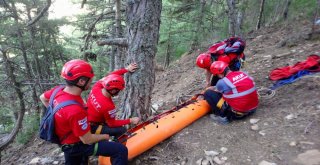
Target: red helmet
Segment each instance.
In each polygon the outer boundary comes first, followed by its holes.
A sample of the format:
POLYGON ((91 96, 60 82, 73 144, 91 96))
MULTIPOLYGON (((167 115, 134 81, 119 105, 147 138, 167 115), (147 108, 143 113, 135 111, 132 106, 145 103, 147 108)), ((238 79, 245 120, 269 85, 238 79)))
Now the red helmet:
POLYGON ((222 61, 217 61, 213 62, 210 68, 210 72, 214 75, 223 74, 225 70, 228 66, 228 64, 222 61))
POLYGON ((94 73, 91 65, 85 61, 83 60, 77 59, 73 59, 75 60, 71 60, 66 63, 65 64, 62 69, 61 73, 61 77, 62 77, 67 80, 71 80, 71 81, 83 76, 86 77, 90 78, 94 77, 94 73))
POLYGON ((207 53, 203 53, 199 55, 196 60, 196 63, 198 67, 206 69, 208 68, 209 70, 211 63, 211 55, 207 53))
POLYGON ((100 80, 102 83, 103 87, 107 90, 117 89, 122 90, 125 88, 125 83, 124 78, 120 75, 114 74, 110 74, 112 75, 109 75, 105 77, 100 80))

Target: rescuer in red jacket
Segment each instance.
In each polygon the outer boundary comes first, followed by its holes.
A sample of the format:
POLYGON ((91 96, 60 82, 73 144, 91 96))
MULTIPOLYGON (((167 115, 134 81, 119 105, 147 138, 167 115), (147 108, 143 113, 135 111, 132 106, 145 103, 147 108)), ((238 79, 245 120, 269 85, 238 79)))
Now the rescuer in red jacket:
POLYGON ((210 72, 210 68, 211 64, 215 61, 222 61, 228 64, 229 68, 233 71, 237 71, 240 70, 242 62, 246 59, 243 52, 246 45, 245 41, 239 37, 231 37, 223 41, 218 42, 214 44, 209 48, 207 52, 201 54, 197 57, 196 62, 197 66, 201 68, 205 69, 206 83, 206 87, 213 86, 215 86, 217 82, 220 79, 216 76, 212 76, 210 72))
POLYGON ((216 61, 211 64, 210 70, 212 74, 217 76, 221 79, 217 82, 216 87, 211 87, 205 91, 204 96, 205 100, 209 103, 213 113, 210 117, 222 123, 226 123, 234 119, 240 119, 253 113, 256 109, 259 103, 257 91, 253 79, 247 74, 243 72, 239 71, 231 71, 226 63, 221 61, 216 61))
POLYGON ((130 72, 134 72, 138 68, 137 64, 133 63, 126 68, 121 69, 113 72, 109 74, 95 83, 89 95, 87 103, 88 109, 88 121, 91 123, 92 133, 101 134, 99 133, 108 134, 117 138, 121 135, 127 131, 124 125, 131 124, 137 124, 141 120, 137 117, 133 117, 128 119, 121 120, 117 119, 117 115, 118 109, 116 109, 115 105, 111 97, 117 96, 119 92, 125 88, 125 82, 122 76, 129 71, 130 72))
MULTIPOLYGON (((99 135, 90 133, 91 128, 87 119, 87 112, 82 98, 81 97, 82 92, 89 88, 94 76, 94 73, 90 64, 82 60, 77 59, 67 62, 63 67, 61 73, 61 77, 65 79, 66 85, 63 89, 58 92, 54 98, 54 106, 68 100, 73 100, 79 103, 79 105, 74 104, 62 108, 56 112, 54 116, 55 124, 55 132, 61 141, 61 148, 64 153, 66 165, 84 164, 88 164, 88 156, 95 155, 110 156, 112 164, 125 165, 128 163, 128 149, 122 144, 114 142, 109 142, 109 134, 101 134, 99 135)), ((54 88, 43 93, 40 97, 40 99, 45 106, 48 106, 50 97, 55 89, 60 86, 54 88)))

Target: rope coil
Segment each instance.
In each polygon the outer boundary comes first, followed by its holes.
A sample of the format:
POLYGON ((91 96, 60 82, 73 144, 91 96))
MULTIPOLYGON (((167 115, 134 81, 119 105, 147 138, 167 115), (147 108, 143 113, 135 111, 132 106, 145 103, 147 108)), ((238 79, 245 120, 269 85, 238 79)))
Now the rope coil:
POLYGON ((275 96, 276 92, 276 91, 269 88, 261 87, 263 88, 261 88, 257 90, 259 98, 271 99, 271 98, 275 96))

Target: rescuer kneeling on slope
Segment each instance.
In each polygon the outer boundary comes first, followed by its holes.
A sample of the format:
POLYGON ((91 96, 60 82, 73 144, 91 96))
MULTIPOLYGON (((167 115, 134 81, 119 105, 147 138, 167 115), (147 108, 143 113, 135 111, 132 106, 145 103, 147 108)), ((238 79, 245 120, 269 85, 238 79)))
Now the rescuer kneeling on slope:
POLYGON ((237 119, 241 119, 255 112, 259 102, 256 88, 252 77, 245 73, 241 71, 231 71, 226 63, 221 61, 216 61, 212 63, 210 68, 210 72, 214 75, 219 77, 220 79, 217 83, 216 87, 211 87, 206 90, 204 94, 204 98, 209 104, 212 110, 213 114, 210 115, 210 117, 219 123, 226 124, 230 121, 237 119))

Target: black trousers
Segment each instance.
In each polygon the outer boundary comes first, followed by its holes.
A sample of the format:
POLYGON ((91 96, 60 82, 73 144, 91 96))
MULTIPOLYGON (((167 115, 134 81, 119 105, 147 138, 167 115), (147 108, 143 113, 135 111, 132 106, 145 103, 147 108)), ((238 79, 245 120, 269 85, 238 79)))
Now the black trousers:
POLYGON ((205 90, 204 96, 203 94, 205 100, 207 101, 210 106, 211 110, 212 113, 218 116, 225 117, 230 121, 235 120, 242 119, 254 113, 255 111, 256 110, 252 110, 248 113, 240 115, 235 113, 236 112, 232 111, 232 107, 230 107, 224 100, 221 107, 218 107, 217 105, 221 98, 222 100, 222 94, 218 92, 211 90, 207 90, 206 92, 205 90))
POLYGON ((67 165, 88 165, 88 157, 93 155, 102 156, 107 156, 111 157, 111 161, 112 165, 127 165, 128 163, 128 149, 123 144, 114 142, 110 142, 106 140, 104 140, 90 145, 84 144, 80 142, 76 144, 68 145, 63 145, 62 148, 63 153, 64 151, 65 163, 67 165))

